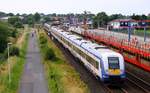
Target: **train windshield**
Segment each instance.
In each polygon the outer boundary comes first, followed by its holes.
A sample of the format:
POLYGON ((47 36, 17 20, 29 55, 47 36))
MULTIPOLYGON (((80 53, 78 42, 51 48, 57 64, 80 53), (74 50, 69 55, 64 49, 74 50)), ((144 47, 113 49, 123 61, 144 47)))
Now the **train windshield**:
POLYGON ((108 57, 108 61, 109 69, 119 69, 119 58, 117 57, 108 57))

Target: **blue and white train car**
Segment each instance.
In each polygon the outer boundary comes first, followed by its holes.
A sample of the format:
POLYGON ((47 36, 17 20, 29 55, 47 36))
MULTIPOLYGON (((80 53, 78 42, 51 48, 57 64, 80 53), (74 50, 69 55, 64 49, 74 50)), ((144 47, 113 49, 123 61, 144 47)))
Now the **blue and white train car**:
POLYGON ((109 49, 108 47, 101 45, 95 44, 97 43, 93 43, 90 41, 86 40, 81 37, 65 31, 52 27, 50 31, 51 31, 52 36, 56 39, 61 43, 62 43, 64 47, 65 47, 76 57, 81 60, 87 69, 89 69, 96 77, 105 82, 120 82, 124 81, 125 77, 125 68, 124 59, 122 55, 109 49))

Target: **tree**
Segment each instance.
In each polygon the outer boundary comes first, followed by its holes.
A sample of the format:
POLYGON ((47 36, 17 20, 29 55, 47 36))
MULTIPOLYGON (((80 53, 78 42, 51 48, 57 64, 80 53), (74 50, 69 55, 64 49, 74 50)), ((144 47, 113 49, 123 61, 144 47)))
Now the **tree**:
POLYGON ((8 13, 7 16, 14 16, 14 14, 12 13, 8 13))
POLYGON ((121 19, 125 17, 121 14, 111 14, 113 15, 109 16, 109 21, 110 21, 117 19, 121 19))
POLYGON ((20 21, 16 22, 15 21, 14 27, 19 28, 24 28, 22 22, 20 21))
POLYGON ((35 13, 34 16, 34 18, 35 22, 39 22, 41 18, 40 14, 39 13, 35 13))
POLYGON ((56 13, 51 14, 52 17, 56 17, 57 16, 56 13))
POLYGON ((27 24, 30 24, 28 25, 33 26, 35 22, 34 17, 31 13, 29 16, 28 14, 27 20, 27 24))
POLYGON ((8 20, 8 23, 12 24, 14 27, 18 28, 22 28, 23 26, 23 25, 20 18, 17 16, 12 16, 14 17, 10 17, 8 20))
POLYGON ((8 38, 9 34, 9 30, 8 26, 9 28, 8 24, 1 22, 0 23, 0 53, 4 52, 4 51, 7 46, 8 38))
POLYGON ((141 16, 141 20, 146 20, 147 18, 147 16, 143 14, 141 16))
POLYGON ((16 16, 20 16, 19 12, 18 14, 17 12, 16 16))
POLYGON ((7 15, 3 12, 0 12, 0 17, 5 17, 7 15))
POLYGON ((45 16, 44 18, 44 22, 50 22, 51 20, 49 16, 45 16))
POLYGON ((132 19, 139 20, 145 20, 149 18, 147 16, 143 14, 141 15, 137 15, 133 14, 131 17, 132 19))
POLYGON ((136 20, 140 20, 140 16, 138 15, 133 14, 131 17, 132 19, 136 20))
POLYGON ((97 18, 95 15, 93 18, 93 27, 96 28, 98 27, 98 23, 97 18))
POLYGON ((147 19, 149 19, 150 21, 150 13, 147 17, 147 19))
POLYGON ((106 23, 110 20, 109 19, 108 15, 104 12, 102 12, 98 13, 94 18, 93 16, 93 22, 95 26, 98 26, 99 23, 99 26, 103 27, 104 26, 108 24, 106 23))

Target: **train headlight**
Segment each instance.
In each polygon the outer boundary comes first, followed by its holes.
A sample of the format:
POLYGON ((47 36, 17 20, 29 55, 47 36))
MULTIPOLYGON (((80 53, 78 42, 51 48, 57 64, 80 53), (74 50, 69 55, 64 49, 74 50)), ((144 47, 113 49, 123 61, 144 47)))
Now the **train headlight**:
POLYGON ((126 75, 124 73, 122 76, 121 74, 121 78, 126 78, 126 75))
POLYGON ((102 75, 103 78, 109 78, 109 76, 107 75, 102 75))

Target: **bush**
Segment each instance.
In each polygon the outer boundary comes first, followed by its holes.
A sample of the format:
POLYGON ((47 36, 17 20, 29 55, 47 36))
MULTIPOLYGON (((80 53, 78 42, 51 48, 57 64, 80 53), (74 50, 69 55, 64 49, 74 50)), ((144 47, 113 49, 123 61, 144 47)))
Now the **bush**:
POLYGON ((5 59, 4 54, 1 54, 0 52, 0 61, 4 61, 5 59))
POLYGON ((46 44, 47 42, 47 38, 43 35, 45 34, 40 34, 39 40, 40 38, 40 44, 46 44))
POLYGON ((18 33, 17 29, 15 29, 11 32, 11 36, 15 38, 17 37, 18 33))
POLYGON ((1 22, 0 23, 0 53, 3 53, 4 51, 7 47, 8 40, 7 42, 7 40, 9 36, 10 31, 9 26, 8 24, 1 22))
POLYGON ((45 59, 48 60, 54 60, 56 56, 54 52, 51 48, 47 48, 45 52, 45 59))
MULTIPOLYGON (((10 56, 19 56, 20 52, 19 48, 15 46, 14 46, 10 47, 10 48, 9 52, 10 56)), ((8 50, 6 49, 4 54, 6 59, 8 56, 8 50)))
POLYGON ((19 48, 14 46, 10 48, 10 55, 12 56, 17 55, 15 56, 19 56, 19 48))

